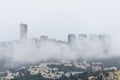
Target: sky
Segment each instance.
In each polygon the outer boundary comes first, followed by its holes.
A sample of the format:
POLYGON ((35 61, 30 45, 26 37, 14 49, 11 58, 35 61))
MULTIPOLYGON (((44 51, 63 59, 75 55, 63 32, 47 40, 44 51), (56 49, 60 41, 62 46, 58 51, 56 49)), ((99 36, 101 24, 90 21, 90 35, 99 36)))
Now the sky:
POLYGON ((118 0, 0 0, 0 41, 6 41, 19 39, 20 26, 19 28, 20 22, 28 24, 28 36, 29 38, 34 37, 40 38, 38 37, 42 35, 47 35, 51 38, 55 38, 59 40, 67 40, 67 36, 69 33, 73 33, 77 35, 81 33, 94 34, 101 34, 114 35, 118 35, 120 32, 119 33, 120 27, 120 1, 118 0))

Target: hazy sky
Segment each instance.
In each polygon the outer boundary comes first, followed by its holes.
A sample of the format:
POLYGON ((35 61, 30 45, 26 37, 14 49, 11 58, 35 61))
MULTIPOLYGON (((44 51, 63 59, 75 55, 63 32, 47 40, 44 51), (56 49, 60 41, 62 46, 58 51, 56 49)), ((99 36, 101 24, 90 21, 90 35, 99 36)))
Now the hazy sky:
POLYGON ((22 22, 27 23, 29 27, 28 36, 31 37, 38 37, 38 39, 40 35, 47 35, 51 37, 49 38, 54 38, 64 40, 68 39, 67 38, 67 34, 72 33, 78 34, 81 33, 92 33, 97 34, 101 33, 110 34, 118 34, 120 29, 120 0, 0 0, 0 41, 5 41, 19 39, 19 24, 22 22))

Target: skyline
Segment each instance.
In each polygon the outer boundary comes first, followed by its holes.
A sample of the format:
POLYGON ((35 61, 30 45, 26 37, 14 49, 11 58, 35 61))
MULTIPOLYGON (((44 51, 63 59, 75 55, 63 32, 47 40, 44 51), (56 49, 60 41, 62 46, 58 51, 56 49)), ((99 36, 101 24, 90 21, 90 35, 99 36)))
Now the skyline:
POLYGON ((24 23, 28 24, 29 28, 28 37, 37 37, 41 35, 47 35, 51 37, 52 38, 56 38, 59 40, 67 40, 66 34, 67 36, 69 33, 80 34, 78 33, 97 34, 102 34, 115 35, 119 34, 120 24, 120 11, 119 9, 120 5, 120 1, 118 0, 112 1, 114 0, 102 0, 98 1, 94 0, 84 0, 86 1, 78 0, 74 1, 70 0, 62 0, 58 1, 54 0, 48 1, 50 0, 41 1, 43 0, 37 0, 33 1, 33 0, 30 1, 26 0, 27 1, 22 0, 18 1, 12 0, 13 1, 4 0, 0 0, 0 14, 1 12, 0 19, 1 23, 0 24, 0 37, 1 37, 0 41, 6 41, 19 39, 19 26, 20 22, 24 22, 24 23))
POLYGON ((120 22, 120 0, 0 0, 0 80, 120 80, 120 22))
MULTIPOLYGON (((23 23, 19 24, 20 29, 19 27, 19 30, 20 34, 19 32, 19 39, 16 40, 25 40, 34 39, 43 40, 41 41, 45 40, 46 42, 46 40, 50 41, 48 40, 59 41, 57 42, 61 41, 65 43, 65 42, 68 43, 72 41, 73 42, 77 40, 80 40, 82 38, 91 39, 95 38, 93 39, 98 39, 96 38, 101 39, 110 38, 110 36, 103 34, 85 34, 81 33, 76 35, 77 34, 74 34, 70 33, 66 36, 67 40, 59 40, 55 38, 51 38, 50 36, 46 35, 39 35, 39 37, 28 37, 28 31, 29 33, 28 28, 29 28, 28 24, 23 23)), ((3 42, 5 42, 4 40, 3 42)))

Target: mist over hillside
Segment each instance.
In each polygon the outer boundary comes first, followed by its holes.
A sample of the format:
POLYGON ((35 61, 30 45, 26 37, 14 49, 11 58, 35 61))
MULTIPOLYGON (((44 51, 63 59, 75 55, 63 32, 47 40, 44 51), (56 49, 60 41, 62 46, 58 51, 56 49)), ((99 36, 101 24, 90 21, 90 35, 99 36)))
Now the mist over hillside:
POLYGON ((108 59, 113 57, 117 57, 120 56, 119 54, 118 56, 117 47, 119 47, 115 45, 115 41, 110 37, 105 35, 99 35, 89 34, 91 35, 83 34, 79 34, 77 38, 77 36, 73 34, 69 34, 68 37, 68 41, 66 42, 58 40, 48 38, 47 36, 41 36, 39 40, 39 38, 24 39, 8 42, 2 42, 0 45, 1 45, 0 50, 0 58, 1 60, 4 59, 6 60, 5 67, 11 66, 11 67, 20 65, 21 64, 27 64, 31 63, 32 64, 37 63, 43 61, 47 61, 48 59, 63 60, 61 59, 68 60, 77 60, 82 59, 80 60, 99 59, 108 59))
POLYGON ((35 64, 43 61, 58 60, 71 60, 75 61, 80 60, 94 60, 107 59, 116 57, 120 57, 119 52, 119 38, 116 36, 111 36, 103 34, 77 34, 79 35, 72 34, 68 34, 68 39, 67 41, 57 40, 53 38, 49 38, 49 37, 45 35, 41 35, 40 38, 28 38, 27 33, 28 35, 28 26, 29 25, 21 23, 23 24, 20 24, 20 39, 18 40, 2 42, 0 42, 0 59, 2 63, 3 61, 3 67, 13 67, 25 64, 35 64))

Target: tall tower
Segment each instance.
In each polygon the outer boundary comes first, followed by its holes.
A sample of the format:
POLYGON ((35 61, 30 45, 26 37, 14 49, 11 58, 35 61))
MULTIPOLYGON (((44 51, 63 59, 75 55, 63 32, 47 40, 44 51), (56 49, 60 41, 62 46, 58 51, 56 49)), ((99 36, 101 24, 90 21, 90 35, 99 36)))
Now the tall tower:
POLYGON ((28 29, 27 28, 27 24, 25 24, 21 23, 20 26, 20 39, 26 39, 27 37, 27 33, 28 29))
POLYGON ((68 37, 68 43, 74 43, 76 40, 76 35, 74 34, 69 34, 68 37))

